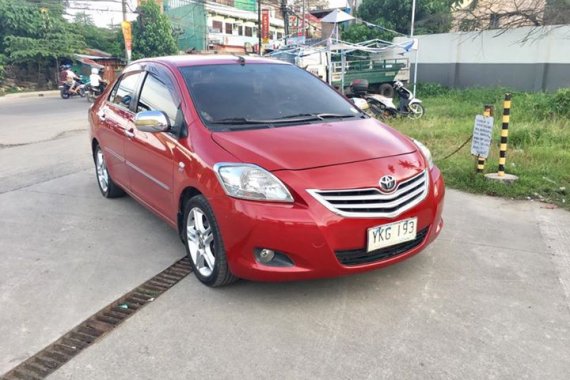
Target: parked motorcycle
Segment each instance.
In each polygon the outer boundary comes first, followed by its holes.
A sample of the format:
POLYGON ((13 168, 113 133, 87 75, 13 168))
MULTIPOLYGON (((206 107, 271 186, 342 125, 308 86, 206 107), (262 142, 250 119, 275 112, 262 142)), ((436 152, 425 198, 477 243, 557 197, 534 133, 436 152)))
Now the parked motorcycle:
POLYGON ((356 80, 351 83, 351 91, 354 96, 364 98, 367 102, 372 113, 378 118, 385 119, 400 116, 406 116, 413 119, 419 119, 424 115, 425 111, 421 100, 415 97, 412 92, 405 87, 399 80, 394 83, 394 88, 396 93, 399 98, 399 104, 397 107, 392 99, 381 95, 368 92, 368 81, 364 80, 356 80))
POLYGON ((76 81, 76 86, 77 90, 72 92, 70 90, 70 86, 64 83, 59 86, 60 94, 61 98, 66 99, 67 99, 73 96, 79 95, 80 97, 84 97, 85 95, 85 84, 84 84, 80 81, 76 81))
POLYGON ((371 93, 368 92, 369 82, 366 80, 357 79, 352 81, 350 85, 350 91, 345 95, 351 99, 351 100, 355 105, 368 115, 375 118, 379 116, 382 112, 378 105, 378 102, 373 98, 371 93))

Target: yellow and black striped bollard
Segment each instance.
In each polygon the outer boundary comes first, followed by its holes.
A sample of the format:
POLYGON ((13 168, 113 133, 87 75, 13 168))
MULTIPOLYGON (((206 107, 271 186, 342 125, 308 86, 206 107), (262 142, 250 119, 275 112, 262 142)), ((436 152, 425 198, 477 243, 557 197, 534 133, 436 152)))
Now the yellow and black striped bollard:
POLYGON ((505 173, 506 155, 508 138, 508 131, 510 119, 511 97, 511 93, 506 93, 503 108, 503 114, 501 134, 500 141, 499 162, 498 173, 497 173, 499 177, 504 177, 505 173))
MULTIPOLYGON (((477 173, 481 173, 484 171, 485 165, 485 158, 483 157, 478 156, 477 161, 477 173)), ((485 117, 489 117, 493 116, 493 109, 492 105, 485 105, 484 110, 484 115, 485 117)))

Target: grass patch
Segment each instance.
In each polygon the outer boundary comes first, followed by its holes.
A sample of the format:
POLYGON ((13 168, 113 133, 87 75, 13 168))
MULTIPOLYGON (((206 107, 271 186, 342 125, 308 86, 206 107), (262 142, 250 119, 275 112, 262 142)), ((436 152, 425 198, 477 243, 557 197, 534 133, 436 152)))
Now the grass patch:
POLYGON ((431 150, 435 161, 444 174, 446 184, 450 187, 465 191, 518 199, 535 199, 553 203, 570 211, 570 91, 565 89, 553 94, 513 92, 506 167, 506 172, 518 176, 519 180, 510 186, 485 180, 483 175, 475 173, 475 159, 470 153, 470 142, 450 158, 443 159, 460 146, 472 133, 475 115, 482 114, 484 104, 493 104, 495 111, 495 122, 494 135, 490 154, 485 167, 485 173, 498 172, 499 138, 501 124, 502 102, 506 88, 483 89, 451 90, 435 85, 427 85, 419 88, 418 93, 426 108, 426 115, 421 120, 412 120, 405 118, 393 119, 388 123, 400 131, 425 143, 431 150))

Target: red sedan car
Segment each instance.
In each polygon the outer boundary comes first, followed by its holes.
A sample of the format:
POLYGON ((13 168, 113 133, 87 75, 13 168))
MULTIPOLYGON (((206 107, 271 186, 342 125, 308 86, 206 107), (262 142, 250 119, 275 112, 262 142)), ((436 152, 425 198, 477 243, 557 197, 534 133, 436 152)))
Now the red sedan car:
POLYGON ((104 197, 113 198, 127 193, 176 228, 185 245, 197 279, 209 286, 222 286, 239 278, 272 281, 330 277, 367 271, 396 263, 417 254, 437 237, 442 227, 444 182, 426 147, 367 116, 320 79, 293 65, 262 58, 230 56, 181 56, 140 60, 132 63, 90 108, 91 141, 98 185, 104 197))

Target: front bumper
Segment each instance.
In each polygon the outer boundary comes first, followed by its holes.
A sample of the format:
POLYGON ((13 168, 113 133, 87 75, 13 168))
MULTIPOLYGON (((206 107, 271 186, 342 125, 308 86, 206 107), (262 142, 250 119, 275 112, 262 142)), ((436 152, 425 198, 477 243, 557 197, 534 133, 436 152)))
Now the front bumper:
MULTIPOLYGON (((233 274, 241 278, 260 281, 281 281, 333 277, 363 272, 391 265, 406 259, 420 252, 437 237, 443 225, 442 216, 445 187, 439 168, 435 167, 429 171, 429 194, 419 204, 394 218, 348 218, 342 217, 328 210, 308 193, 295 194, 296 203, 290 204, 268 203, 248 201, 221 196, 210 199, 218 220, 226 251, 230 268, 233 274), (417 241, 390 247, 380 252, 366 253, 367 228, 413 217, 417 217, 417 241), (287 255, 293 262, 294 266, 284 267, 269 266, 257 262, 254 255, 255 249, 268 248, 287 255), (350 261, 357 256, 361 258, 350 261)), ((293 184, 304 182, 308 178, 302 178, 293 172, 288 173, 279 173, 279 177, 293 188, 303 188, 293 184)))

